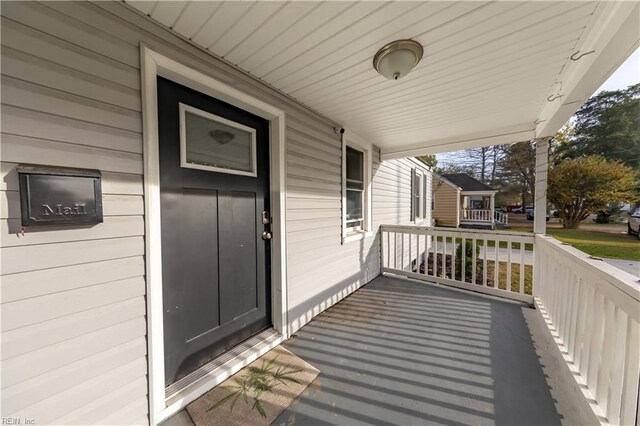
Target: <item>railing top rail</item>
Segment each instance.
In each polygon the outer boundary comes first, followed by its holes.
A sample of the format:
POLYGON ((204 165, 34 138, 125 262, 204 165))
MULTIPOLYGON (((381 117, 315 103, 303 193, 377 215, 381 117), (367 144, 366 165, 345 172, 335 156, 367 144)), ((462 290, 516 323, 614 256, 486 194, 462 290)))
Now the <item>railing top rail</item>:
POLYGON ((568 254, 572 256, 575 263, 587 269, 590 274, 596 275, 617 288, 640 303, 640 279, 597 258, 592 257, 585 253, 548 235, 536 235, 536 244, 545 244, 550 248, 562 254, 568 254))
POLYGON ((446 233, 463 234, 471 234, 471 236, 488 236, 489 238, 504 237, 518 237, 533 240, 534 234, 532 233, 505 231, 484 230, 466 229, 439 227, 427 227, 415 225, 385 225, 381 225, 381 230, 385 231, 400 232, 404 231, 408 233, 413 231, 446 233))

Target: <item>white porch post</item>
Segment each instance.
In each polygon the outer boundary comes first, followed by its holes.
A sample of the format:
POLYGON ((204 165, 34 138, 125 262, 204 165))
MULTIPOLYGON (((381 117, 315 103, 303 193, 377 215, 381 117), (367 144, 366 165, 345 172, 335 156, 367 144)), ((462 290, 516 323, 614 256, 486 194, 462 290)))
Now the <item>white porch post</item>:
POLYGON ((535 177, 534 204, 534 234, 545 234, 546 232, 547 183, 549 138, 541 138, 536 140, 536 154, 535 177))

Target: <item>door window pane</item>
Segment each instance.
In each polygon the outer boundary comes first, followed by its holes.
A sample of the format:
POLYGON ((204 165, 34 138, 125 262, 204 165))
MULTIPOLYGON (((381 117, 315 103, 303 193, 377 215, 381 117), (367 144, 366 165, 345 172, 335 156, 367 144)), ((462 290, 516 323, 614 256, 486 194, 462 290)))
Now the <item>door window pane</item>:
POLYGON ((181 137, 181 145, 182 167, 193 168, 218 172, 256 176, 256 147, 255 130, 251 128, 180 103, 182 132, 181 137))

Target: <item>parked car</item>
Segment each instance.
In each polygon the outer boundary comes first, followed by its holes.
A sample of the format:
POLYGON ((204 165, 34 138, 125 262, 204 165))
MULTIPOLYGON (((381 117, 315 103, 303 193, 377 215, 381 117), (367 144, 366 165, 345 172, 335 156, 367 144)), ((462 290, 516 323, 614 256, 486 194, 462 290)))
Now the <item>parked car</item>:
POLYGON ((640 207, 634 210, 631 214, 628 221, 628 235, 636 235, 640 241, 640 207))
POLYGON ((521 213, 526 213, 530 211, 533 211, 534 207, 531 205, 527 205, 529 206, 521 206, 513 209, 512 212, 520 214, 521 213))
MULTIPOLYGON (((531 210, 527 210, 527 214, 526 216, 527 220, 534 220, 534 211, 532 208, 531 210)), ((546 218, 547 223, 550 219, 550 216, 547 212, 546 217, 546 218)))

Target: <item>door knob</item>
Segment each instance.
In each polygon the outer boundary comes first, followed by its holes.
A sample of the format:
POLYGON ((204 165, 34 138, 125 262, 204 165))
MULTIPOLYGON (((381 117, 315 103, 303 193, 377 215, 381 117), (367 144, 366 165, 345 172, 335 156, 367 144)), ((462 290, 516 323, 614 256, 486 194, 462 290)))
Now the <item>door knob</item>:
POLYGON ((265 240, 269 240, 273 237, 272 236, 271 232, 265 231, 262 234, 262 239, 265 240))

